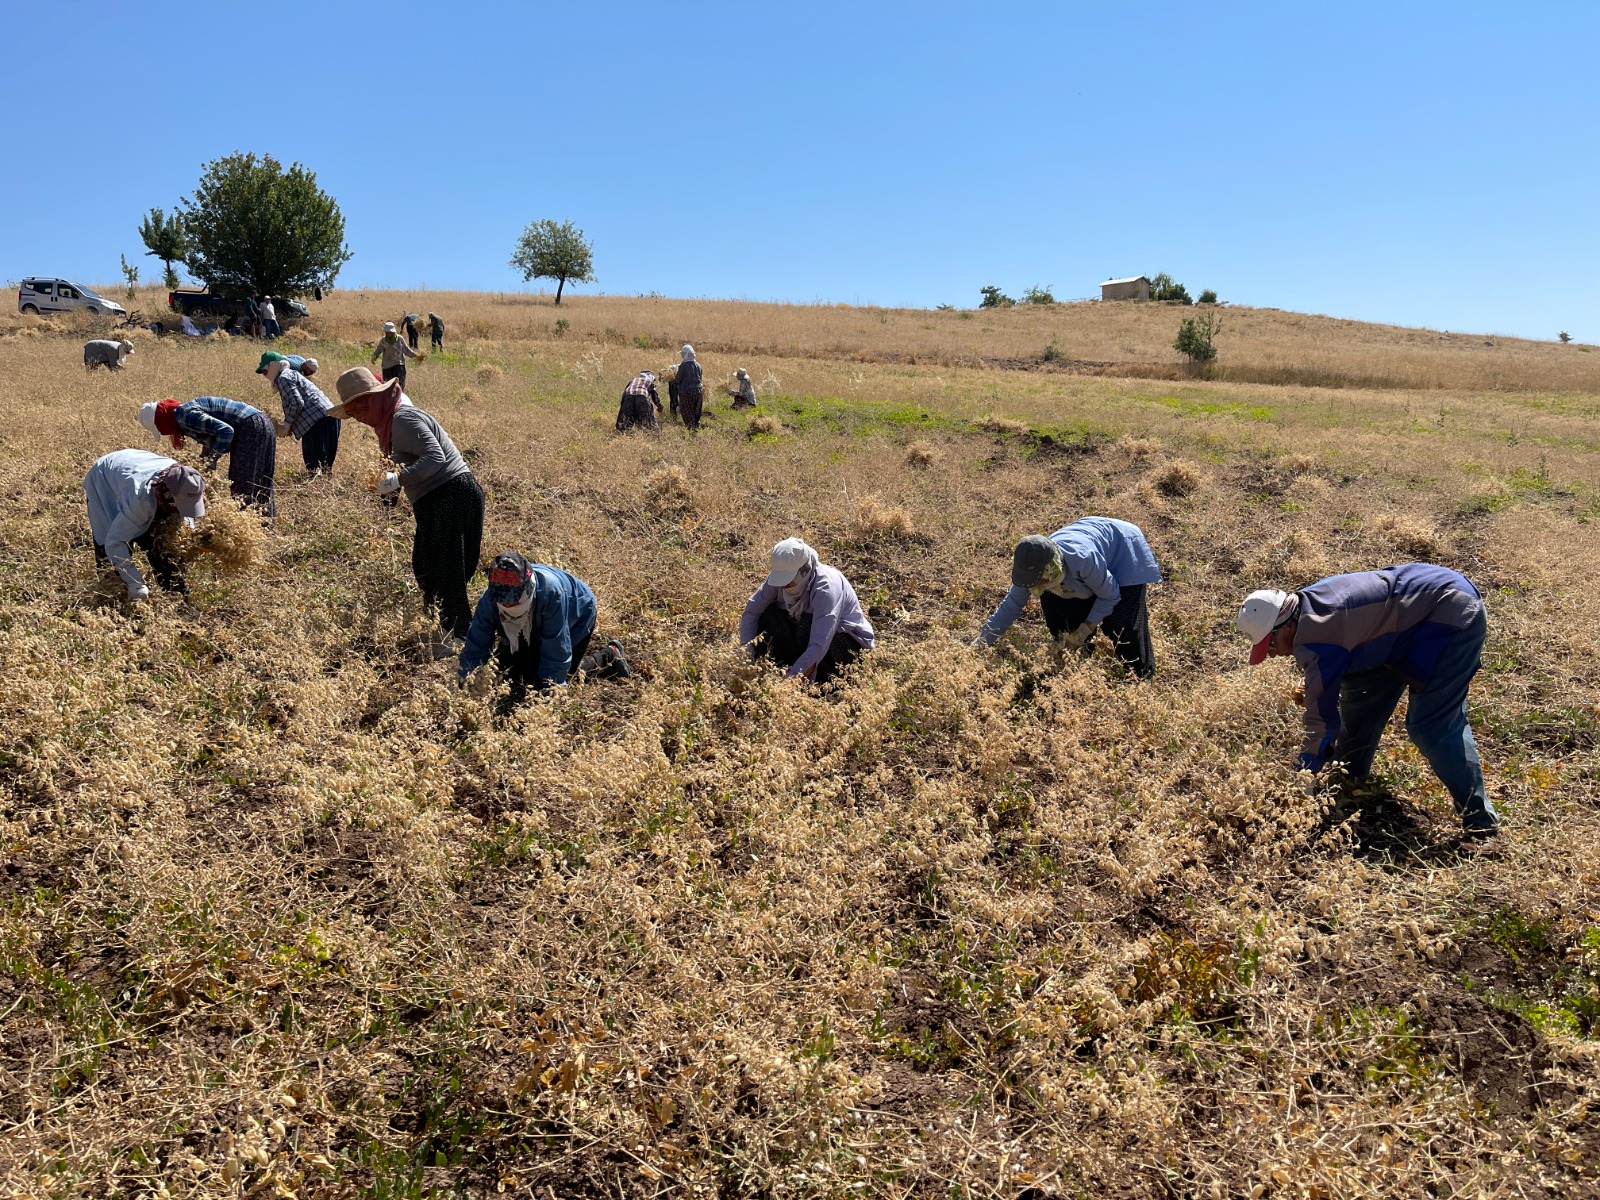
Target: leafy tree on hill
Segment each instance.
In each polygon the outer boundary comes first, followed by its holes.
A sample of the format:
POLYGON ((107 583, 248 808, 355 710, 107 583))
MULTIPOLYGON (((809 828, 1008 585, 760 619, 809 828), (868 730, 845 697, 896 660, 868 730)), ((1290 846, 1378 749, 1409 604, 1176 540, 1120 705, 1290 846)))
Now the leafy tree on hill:
POLYGON ((1201 292, 1197 302, 1200 304, 1211 304, 1213 305, 1218 303, 1218 295, 1216 291, 1212 289, 1206 289, 1201 292))
POLYGON ((991 285, 980 288, 982 299, 979 307, 987 309, 1009 307, 1015 305, 1015 300, 1004 294, 998 286, 991 285))
POLYGON ((234 154, 208 163, 192 197, 182 198, 182 223, 189 242, 184 261, 190 274, 216 291, 291 296, 330 286, 352 254, 344 243, 344 220, 335 200, 316 186, 316 175, 296 162, 285 170, 274 157, 234 154))
POLYGON ((559 223, 548 219, 530 222, 521 235, 509 264, 522 271, 525 282, 537 277, 556 279, 558 284, 554 303, 559 306, 565 282, 593 282, 595 278, 592 267, 592 244, 584 239, 583 231, 569 221, 559 223))
POLYGON ((1203 365, 1214 361, 1217 355, 1217 349, 1214 343, 1215 336, 1220 332, 1222 323, 1220 317, 1214 312, 1208 312, 1201 316, 1186 318, 1181 322, 1173 348, 1186 355, 1190 364, 1203 365))
POLYGON ((164 263, 164 283, 169 289, 178 286, 179 277, 172 263, 183 259, 187 252, 187 238, 181 215, 175 210, 169 217, 161 207, 152 207, 140 223, 139 234, 147 249, 146 254, 161 259, 164 263))
POLYGON ((1021 303, 1032 305, 1052 305, 1056 303, 1055 299, 1050 289, 1050 284, 1042 287, 1034 286, 1025 290, 1021 298, 1021 303))
POLYGON ((1184 285, 1176 281, 1168 274, 1163 272, 1151 277, 1150 298, 1154 301, 1172 301, 1187 305, 1193 302, 1184 285))

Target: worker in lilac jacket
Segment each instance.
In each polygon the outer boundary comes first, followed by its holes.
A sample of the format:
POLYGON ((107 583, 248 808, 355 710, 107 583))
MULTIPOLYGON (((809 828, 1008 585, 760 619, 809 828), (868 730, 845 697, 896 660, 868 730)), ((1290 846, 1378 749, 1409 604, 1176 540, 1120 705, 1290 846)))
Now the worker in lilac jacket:
POLYGON ((1146 586, 1162 581, 1161 571, 1140 528, 1128 521, 1089 515, 1046 537, 1031 534, 1015 546, 1010 591, 979 632, 974 646, 992 646, 1022 614, 1031 596, 1037 595, 1050 634, 1071 649, 1088 645, 1102 626, 1120 661, 1139 678, 1150 678, 1155 671, 1146 600, 1146 586))
POLYGON ((1292 656, 1305 672, 1305 738, 1298 761, 1301 768, 1317 772, 1330 760, 1342 762, 1353 777, 1369 776, 1381 733, 1408 688, 1407 732, 1450 794, 1468 835, 1490 836, 1498 830, 1498 817, 1486 793, 1480 760, 1467 716, 1468 686, 1479 668, 1486 635, 1486 609, 1476 586, 1455 571, 1428 563, 1409 563, 1383 569, 1332 576, 1292 593, 1269 589, 1250 593, 1240 610, 1235 626, 1253 639, 1252 665, 1267 657, 1292 656))
POLYGON ((786 669, 789 678, 803 677, 823 685, 875 644, 875 634, 850 583, 837 569, 820 562, 817 552, 799 538, 788 538, 773 547, 769 577, 749 598, 740 621, 740 642, 757 657, 768 656, 786 669))

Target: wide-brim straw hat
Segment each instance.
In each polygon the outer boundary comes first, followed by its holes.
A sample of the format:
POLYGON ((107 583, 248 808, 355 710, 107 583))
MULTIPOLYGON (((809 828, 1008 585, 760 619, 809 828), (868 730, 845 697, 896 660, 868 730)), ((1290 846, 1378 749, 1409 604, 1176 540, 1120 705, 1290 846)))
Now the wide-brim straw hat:
POLYGON ((391 389, 398 391, 402 384, 398 378, 386 381, 377 379, 367 367, 357 366, 342 372, 336 381, 335 387, 340 401, 331 408, 327 415, 342 419, 348 404, 356 400, 391 389))

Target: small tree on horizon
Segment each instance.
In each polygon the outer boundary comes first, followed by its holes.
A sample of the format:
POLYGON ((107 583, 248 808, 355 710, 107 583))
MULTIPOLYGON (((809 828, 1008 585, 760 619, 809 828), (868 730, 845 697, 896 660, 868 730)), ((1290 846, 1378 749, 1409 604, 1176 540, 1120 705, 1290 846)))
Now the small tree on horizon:
POLYGON ((344 220, 335 200, 317 187, 315 174, 296 162, 285 170, 273 156, 238 153, 207 163, 192 198, 182 197, 182 222, 189 246, 183 260, 190 274, 214 290, 293 296, 331 285, 351 253, 344 243, 344 220))
POLYGON ((1185 286, 1175 280, 1165 271, 1150 277, 1150 300, 1155 301, 1171 301, 1187 305, 1193 303, 1185 286))
POLYGON ((1185 318, 1181 323, 1174 343, 1174 349, 1185 355, 1192 366, 1205 366, 1216 360, 1217 350, 1214 341, 1216 335, 1221 332, 1222 323, 1219 315, 1214 311, 1209 311, 1198 317, 1185 318))
POLYGON ((525 282, 539 277, 557 279, 555 305, 560 306, 564 286, 569 281, 576 283, 593 282, 592 245, 584 239, 583 232, 570 221, 558 222, 548 219, 531 221, 520 237, 509 264, 522 271, 525 282))
POLYGON ((1570 334, 1566 331, 1560 331, 1558 335, 1559 339, 1562 344, 1567 344, 1571 342, 1572 338, 1570 334))
POLYGON ((162 260, 164 264, 163 282, 169 288, 176 288, 180 281, 173 263, 182 260, 187 252, 187 238, 180 212, 175 211, 168 216, 161 207, 152 207, 142 220, 139 227, 139 234, 147 248, 146 254, 162 260))
POLYGON ((1014 299, 1004 294, 998 286, 991 285, 980 288, 981 301, 979 307, 987 309, 1013 306, 1016 303, 1014 299))

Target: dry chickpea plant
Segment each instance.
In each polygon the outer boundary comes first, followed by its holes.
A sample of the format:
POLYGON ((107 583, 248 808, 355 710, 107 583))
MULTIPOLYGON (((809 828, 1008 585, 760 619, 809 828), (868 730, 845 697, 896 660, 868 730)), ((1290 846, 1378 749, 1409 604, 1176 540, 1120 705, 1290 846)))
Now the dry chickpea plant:
POLYGON ((451 432, 489 494, 485 554, 513 547, 587 579, 637 672, 534 699, 508 716, 416 647, 427 628, 409 568, 411 521, 367 490, 381 463, 370 431, 347 423, 333 477, 308 479, 291 442, 278 449, 279 518, 267 530, 214 495, 208 521, 187 537, 190 595, 129 607, 95 572, 79 480, 96 456, 143 440, 140 401, 220 393, 276 411, 251 345, 144 335, 127 370, 83 375, 85 322, 0 318, 10 397, 0 441, 0 653, 7 686, 0 698, 0 1195, 48 1197, 846 1196, 1077 1197, 1572 1197, 1600 1191, 1600 607, 1590 580, 1600 553, 1600 362, 1580 348, 1384 328, 1285 313, 1233 310, 1216 379, 1177 379, 1171 309, 1123 304, 939 313, 633 299, 336 292, 284 341, 319 358, 325 380, 364 360, 383 318, 408 309, 445 316, 445 350, 412 369, 407 391, 451 432), (1464 571, 1487 595, 1492 627, 1471 713, 1508 846, 1500 859, 1466 853, 1446 795, 1394 723, 1370 788, 1296 775, 1296 680, 1281 659, 1251 669, 1231 620, 1244 593, 1422 556, 1464 571), (1006 587, 1012 543, 1092 512, 1136 521, 1168 578, 1151 596, 1158 677, 1136 685, 1105 655, 1054 657, 1035 609, 990 653, 966 645, 1006 587), (737 618, 776 540, 802 535, 854 581, 880 645, 826 691, 792 686, 736 649, 737 618), (709 403, 703 433, 612 434, 618 391, 633 370, 660 367, 688 339, 713 377, 738 364, 771 381, 755 418, 709 403), (1018 361, 1052 340, 1119 369, 1072 372, 1018 361))

